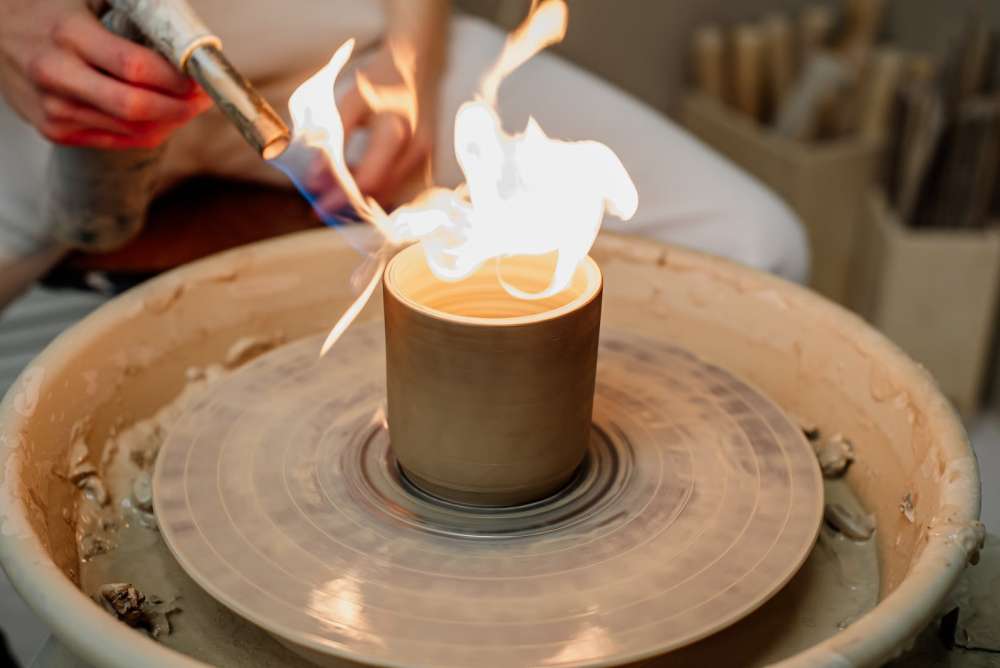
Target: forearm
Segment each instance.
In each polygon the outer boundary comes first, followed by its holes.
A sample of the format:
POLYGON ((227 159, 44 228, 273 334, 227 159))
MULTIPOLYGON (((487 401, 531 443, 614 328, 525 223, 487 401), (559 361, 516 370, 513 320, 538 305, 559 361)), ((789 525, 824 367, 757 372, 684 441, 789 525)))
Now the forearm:
POLYGON ((391 42, 411 45, 416 59, 417 80, 435 79, 443 66, 446 50, 451 0, 385 0, 387 14, 387 39, 391 42))

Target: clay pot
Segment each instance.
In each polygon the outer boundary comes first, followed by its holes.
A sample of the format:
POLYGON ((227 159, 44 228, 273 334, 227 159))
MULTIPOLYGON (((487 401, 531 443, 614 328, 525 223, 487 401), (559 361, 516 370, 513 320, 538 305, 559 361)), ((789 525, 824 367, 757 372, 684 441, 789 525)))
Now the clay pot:
MULTIPOLYGON (((589 444, 601 310, 602 276, 595 262, 587 257, 567 290, 547 299, 521 300, 506 293, 497 279, 495 262, 488 262, 467 279, 443 283, 432 275, 420 246, 411 246, 392 259, 385 272, 384 299, 387 376, 387 413, 392 450, 411 481, 431 494, 461 503, 495 506, 525 504, 552 494, 568 482, 582 462, 589 444)), ((544 289, 552 272, 547 260, 523 256, 502 261, 503 279, 531 292, 544 289)))

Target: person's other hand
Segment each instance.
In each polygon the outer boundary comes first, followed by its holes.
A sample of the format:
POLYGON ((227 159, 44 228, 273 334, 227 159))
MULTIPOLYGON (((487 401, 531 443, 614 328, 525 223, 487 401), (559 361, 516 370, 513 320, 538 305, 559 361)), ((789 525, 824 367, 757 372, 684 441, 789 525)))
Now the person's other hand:
MULTIPOLYGON (((438 79, 438 73, 424 71, 414 84, 418 111, 416 127, 411 129, 409 120, 396 110, 375 111, 360 92, 356 77, 353 85, 337 100, 338 108, 344 125, 345 147, 353 134, 363 128, 369 132, 363 155, 356 165, 350 165, 351 171, 362 193, 373 197, 384 206, 399 203, 392 200, 403 185, 427 166, 434 145, 438 79)), ((309 177, 307 185, 310 191, 319 195, 315 206, 324 214, 334 214, 349 203, 324 164, 318 162, 309 177)), ((404 86, 404 79, 394 64, 389 48, 383 48, 360 70, 375 87, 393 87, 404 86)))
POLYGON ((153 147, 163 142, 172 131, 212 105, 205 92, 155 52, 108 31, 89 10, 85 0, 0 0, 0 90, 12 108, 48 139, 56 143, 110 149, 153 147))

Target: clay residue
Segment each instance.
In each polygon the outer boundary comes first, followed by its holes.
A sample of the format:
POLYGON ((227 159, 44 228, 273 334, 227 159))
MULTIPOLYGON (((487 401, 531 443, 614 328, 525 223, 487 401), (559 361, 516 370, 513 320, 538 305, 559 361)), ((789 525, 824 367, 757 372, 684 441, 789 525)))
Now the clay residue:
POLYGON ((69 481, 79 490, 74 499, 74 507, 70 515, 74 527, 79 559, 84 562, 96 556, 110 551, 114 546, 114 532, 117 527, 117 518, 114 509, 110 507, 111 498, 100 469, 92 460, 87 442, 90 426, 87 420, 74 425, 71 431, 71 442, 65 463, 56 466, 53 473, 69 481))
MULTIPOLYGON (((188 368, 186 386, 176 399, 149 418, 134 424, 112 436, 105 445, 105 452, 111 452, 101 474, 108 487, 109 503, 104 508, 115 521, 99 534, 85 504, 75 509, 77 525, 85 527, 78 535, 81 589, 107 609, 102 599, 109 588, 130 588, 143 598, 142 616, 134 626, 168 646, 211 665, 229 665, 275 667, 309 665, 258 628, 236 616, 209 596, 187 576, 170 554, 159 533, 152 503, 151 477, 157 454, 171 428, 184 413, 188 405, 202 396, 212 384, 225 376, 228 370, 220 364, 188 368), (90 544, 98 534, 107 541, 106 548, 95 552, 90 544)), ((232 348, 228 357, 233 364, 247 361, 246 356, 234 354, 232 348)), ((255 347, 248 343, 233 347, 237 351, 255 347)), ((121 618, 118 610, 111 613, 121 618)))
POLYGON ((159 288, 149 296, 143 298, 143 307, 152 313, 161 314, 166 312, 176 304, 185 293, 186 287, 184 283, 176 282, 159 288))
POLYGON ((900 502, 899 507, 901 513, 906 519, 911 524, 915 522, 915 501, 914 496, 911 492, 907 492, 900 502))
POLYGON ((852 442, 840 434, 835 434, 831 437, 825 439, 818 437, 813 443, 816 456, 822 472, 825 478, 836 478, 843 475, 854 460, 854 448, 852 442))
MULTIPOLYGON (((958 545, 965 553, 970 564, 975 565, 979 563, 981 551, 985 545, 986 535, 986 529, 981 521, 967 522, 956 521, 947 517, 935 517, 928 523, 928 535, 944 537, 948 541, 958 545)), ((997 621, 1000 625, 1000 616, 997 621)))
POLYGON ((861 541, 869 539, 875 531, 875 520, 871 514, 854 512, 835 502, 828 502, 824 509, 824 520, 832 528, 848 538, 861 541))
POLYGON ((815 448, 815 444, 818 443, 821 436, 821 431, 816 423, 808 420, 800 419, 799 418, 798 423, 805 437, 815 448))
POLYGON ((100 587, 92 598, 110 614, 130 627, 147 631, 156 640, 171 633, 170 616, 181 610, 175 601, 167 602, 156 596, 148 596, 129 583, 108 583, 100 587))
POLYGON ((190 382, 177 399, 151 418, 140 422, 111 436, 103 450, 108 453, 101 473, 107 484, 107 501, 98 514, 86 500, 77 500, 76 519, 81 588, 110 613, 131 627, 143 630, 156 639, 162 639, 172 632, 171 616, 182 611, 182 594, 166 579, 160 580, 144 577, 151 561, 143 554, 162 548, 152 502, 151 476, 157 453, 167 433, 166 429, 179 418, 188 402, 202 393, 209 384, 203 373, 201 380, 190 382))
POLYGON ((284 342, 284 336, 279 334, 263 337, 258 336, 250 337, 243 337, 234 342, 227 351, 223 364, 228 369, 237 368, 279 345, 284 342))
POLYGON ((855 458, 853 443, 842 434, 836 433, 826 438, 815 422, 799 419, 798 423, 804 435, 812 446, 824 478, 833 479, 842 477, 855 458))
POLYGON ((904 393, 899 387, 895 381, 889 377, 889 372, 882 367, 877 365, 873 365, 869 377, 869 388, 871 396, 873 400, 880 403, 895 399, 904 393))

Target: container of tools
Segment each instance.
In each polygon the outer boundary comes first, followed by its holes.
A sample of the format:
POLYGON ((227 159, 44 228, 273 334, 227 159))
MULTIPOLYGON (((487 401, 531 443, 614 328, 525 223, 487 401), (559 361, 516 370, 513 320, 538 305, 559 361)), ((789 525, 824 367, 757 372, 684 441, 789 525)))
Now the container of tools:
POLYGON ((852 276, 850 305, 931 371, 943 390, 966 416, 978 408, 994 341, 1000 282, 1000 92, 995 42, 985 22, 974 14, 964 19, 945 52, 929 60, 925 71, 903 83, 894 99, 885 188, 876 189, 868 198, 857 241, 857 262, 852 276))
POLYGON ((861 218, 866 194, 880 172, 893 94, 903 67, 901 55, 892 50, 875 47, 885 5, 881 0, 847 0, 843 6, 809 6, 798 15, 772 14, 754 21, 728 26, 704 26, 693 37, 692 58, 695 89, 683 99, 681 119, 689 130, 779 193, 799 215, 809 235, 812 252, 812 288, 845 305, 849 295, 849 278, 858 222, 861 218))
POLYGON ((810 243, 812 262, 810 286, 825 296, 842 304, 846 303, 851 260, 855 244, 857 222, 861 216, 864 196, 878 172, 882 153, 880 143, 854 139, 833 141, 816 148, 772 134, 754 122, 703 95, 693 94, 684 99, 683 122, 694 134, 770 187, 793 208, 806 228, 810 243))
POLYGON ((988 224, 966 227, 915 227, 904 222, 881 189, 875 189, 866 199, 862 223, 859 227, 857 260, 852 274, 851 307, 879 329, 928 370, 963 415, 974 415, 979 405, 991 354, 1000 288, 1000 226, 988 224))

